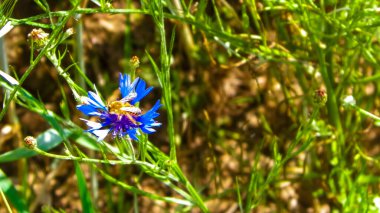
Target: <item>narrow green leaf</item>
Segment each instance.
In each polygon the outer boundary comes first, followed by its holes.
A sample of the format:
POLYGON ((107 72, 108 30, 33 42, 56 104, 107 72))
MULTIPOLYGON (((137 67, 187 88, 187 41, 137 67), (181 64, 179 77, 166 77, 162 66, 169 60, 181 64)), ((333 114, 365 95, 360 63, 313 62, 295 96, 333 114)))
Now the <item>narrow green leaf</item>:
POLYGON ((236 186, 237 200, 239 206, 240 212, 243 212, 243 206, 241 194, 240 187, 238 179, 238 177, 235 177, 236 186))
POLYGON ((195 15, 196 19, 197 20, 201 21, 204 17, 206 13, 206 11, 205 13, 208 2, 207 0, 200 0, 197 9, 198 7, 198 9, 195 15))
POLYGON ((20 196, 18 192, 14 186, 12 182, 0 168, 0 187, 2 191, 3 191, 7 198, 13 205, 13 207, 18 211, 16 212, 24 213, 29 212, 29 211, 26 204, 25 199, 24 199, 20 196))
MULTIPOLYGON (((55 147, 61 143, 62 139, 59 135, 57 131, 53 129, 50 129, 41 134, 36 138, 38 147, 42 150, 47 151, 55 147)), ((32 150, 22 147, 23 148, 18 148, 14 150, 4 153, 0 155, 0 163, 10 162, 13 161, 18 160, 22 158, 28 158, 37 155, 37 153, 32 150)), ((70 131, 66 130, 64 134, 69 135, 70 131)))
POLYGON ((95 212, 93 204, 92 204, 90 192, 88 190, 86 186, 86 181, 82 171, 80 167, 80 164, 76 161, 74 161, 75 169, 79 191, 81 201, 82 205, 82 212, 87 213, 91 213, 95 212))
POLYGON ((11 15, 17 2, 17 0, 5 0, 0 2, 0 28, 2 28, 4 26, 8 19, 11 15))
POLYGON ((78 131, 75 131, 71 136, 70 134, 70 139, 74 140, 74 141, 82 146, 92 150, 98 151, 100 150, 99 146, 99 142, 93 137, 92 137, 87 133, 86 133, 82 130, 78 131))

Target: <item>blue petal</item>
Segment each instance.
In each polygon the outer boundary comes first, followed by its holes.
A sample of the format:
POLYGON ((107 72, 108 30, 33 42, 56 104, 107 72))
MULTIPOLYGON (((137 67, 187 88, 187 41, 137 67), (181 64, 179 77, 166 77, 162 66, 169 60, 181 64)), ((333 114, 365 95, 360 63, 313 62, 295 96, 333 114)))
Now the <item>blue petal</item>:
POLYGON ((136 78, 131 84, 131 79, 129 75, 126 74, 124 75, 120 73, 119 76, 119 87, 122 97, 123 98, 127 97, 134 89, 136 84, 137 83, 139 78, 136 78))
POLYGON ((149 134, 157 131, 151 127, 158 127, 162 125, 161 123, 155 122, 153 119, 149 121, 151 123, 146 123, 141 125, 140 128, 143 132, 149 134))
POLYGON ((155 127, 161 126, 161 123, 156 122, 154 119, 156 117, 160 114, 156 112, 159 108, 161 106, 160 101, 159 99, 155 104, 149 111, 137 118, 137 121, 141 123, 140 125, 140 129, 145 133, 149 134, 155 132, 156 130, 152 128, 155 127))
POLYGON ((144 80, 139 80, 136 86, 136 89, 137 97, 131 101, 131 104, 134 104, 138 102, 148 94, 150 93, 153 88, 154 87, 150 87, 146 89, 145 90, 146 84, 144 80))
POLYGON ((144 123, 148 122, 159 115, 160 114, 156 112, 159 108, 161 106, 160 101, 159 99, 152 108, 144 114, 139 117, 138 117, 137 121, 142 122, 140 123, 144 123))
POLYGON ((87 99, 90 105, 94 106, 95 108, 104 109, 102 110, 107 110, 106 106, 105 105, 99 96, 99 95, 91 91, 90 92, 89 90, 88 95, 89 98, 87 99))
POLYGON ((156 132, 156 130, 148 127, 142 127, 141 130, 145 133, 150 134, 156 132))
POLYGON ((131 139, 135 140, 139 140, 138 139, 136 136, 137 132, 136 129, 131 129, 127 130, 127 133, 131 139))
POLYGON ((119 88, 123 98, 125 95, 126 97, 127 93, 128 86, 130 83, 130 76, 128 75, 124 75, 120 73, 119 74, 119 88))
POLYGON ((77 105, 77 109, 79 110, 88 116, 99 116, 102 114, 98 112, 97 108, 93 107, 95 106, 89 105, 77 105))

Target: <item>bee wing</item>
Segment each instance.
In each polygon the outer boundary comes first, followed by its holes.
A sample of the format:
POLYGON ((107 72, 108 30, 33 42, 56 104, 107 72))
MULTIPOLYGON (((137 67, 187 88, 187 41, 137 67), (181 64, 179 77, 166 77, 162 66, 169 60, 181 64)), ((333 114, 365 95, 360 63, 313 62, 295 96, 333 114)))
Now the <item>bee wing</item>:
POLYGON ((136 107, 130 106, 132 107, 121 107, 120 110, 134 114, 141 114, 141 109, 140 109, 136 107))
POLYGON ((136 99, 137 93, 135 92, 131 92, 128 94, 129 95, 125 97, 120 100, 120 101, 124 103, 127 102, 128 102, 134 99, 135 97, 136 99))

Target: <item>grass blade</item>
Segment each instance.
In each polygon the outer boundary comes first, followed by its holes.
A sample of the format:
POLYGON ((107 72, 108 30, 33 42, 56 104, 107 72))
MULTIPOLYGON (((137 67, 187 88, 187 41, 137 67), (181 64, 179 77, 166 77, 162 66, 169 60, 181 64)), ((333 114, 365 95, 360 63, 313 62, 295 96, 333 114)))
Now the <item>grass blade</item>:
POLYGON ((92 204, 90 192, 88 190, 86 184, 86 180, 82 171, 79 163, 75 161, 74 163, 75 167, 75 171, 77 178, 77 182, 79 190, 80 197, 82 205, 82 211, 85 213, 91 213, 95 212, 93 204, 92 204))
POLYGON ((18 211, 16 212, 25 213, 29 212, 28 208, 27 207, 25 199, 24 199, 20 196, 18 192, 14 186, 12 182, 0 168, 0 188, 1 190, 6 196, 13 205, 13 207, 18 211))

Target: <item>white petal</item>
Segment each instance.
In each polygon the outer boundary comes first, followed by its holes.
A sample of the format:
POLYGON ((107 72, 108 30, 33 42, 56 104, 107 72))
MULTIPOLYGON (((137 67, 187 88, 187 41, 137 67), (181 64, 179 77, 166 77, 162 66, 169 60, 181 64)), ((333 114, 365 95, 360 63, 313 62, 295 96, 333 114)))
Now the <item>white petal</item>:
POLYGON ((15 86, 19 84, 17 80, 16 80, 12 77, 6 73, 2 71, 0 71, 0 76, 4 79, 10 84, 13 86, 15 86))
POLYGON ((80 118, 82 119, 79 119, 83 121, 87 123, 85 124, 93 129, 99 129, 103 126, 101 125, 103 124, 95 122, 80 118))
POLYGON ((4 36, 6 34, 11 30, 12 30, 14 26, 12 25, 10 21, 8 21, 0 30, 0 38, 4 36))
POLYGON ((100 141, 104 139, 107 135, 109 133, 110 129, 107 129, 103 130, 95 130, 91 132, 96 135, 98 137, 98 141, 100 141))

